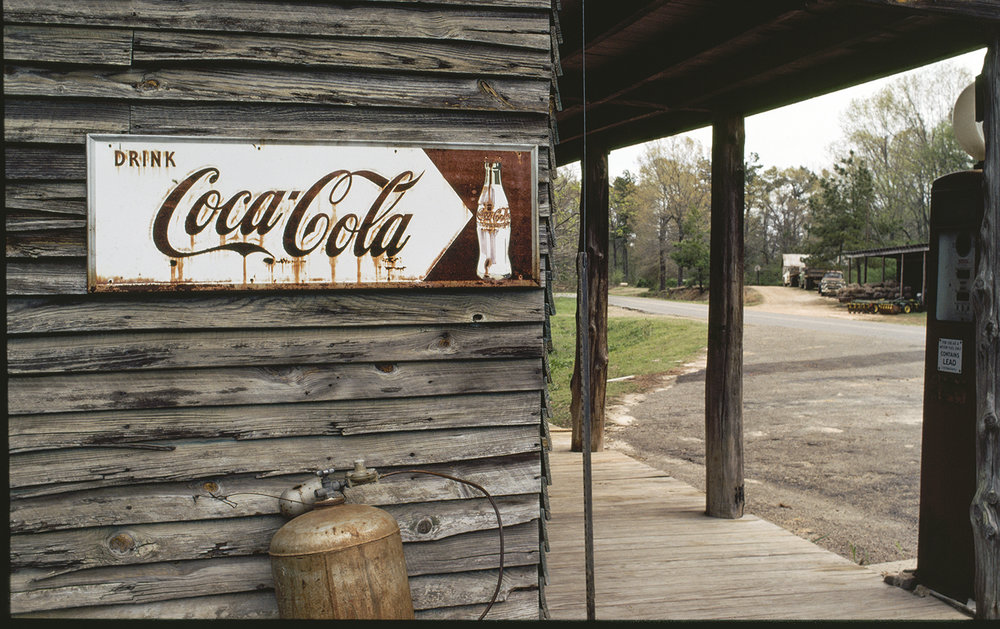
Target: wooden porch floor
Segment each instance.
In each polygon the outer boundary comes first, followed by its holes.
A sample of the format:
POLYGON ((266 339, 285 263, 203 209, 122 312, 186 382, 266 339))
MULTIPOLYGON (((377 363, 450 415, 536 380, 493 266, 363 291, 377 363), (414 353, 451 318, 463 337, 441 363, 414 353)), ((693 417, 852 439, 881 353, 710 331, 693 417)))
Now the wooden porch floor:
MULTIPOLYGON (((748 514, 737 521, 705 517, 705 494, 620 452, 592 453, 596 603, 597 620, 688 620, 697 619, 836 620, 969 619, 963 613, 932 597, 922 598, 883 582, 881 575, 804 540, 776 525, 748 514)), ((583 539, 582 454, 569 452, 570 432, 553 428, 550 458, 552 481, 549 492, 552 517, 547 523, 550 551, 546 558, 549 580, 544 592, 552 620, 586 619, 585 569, 583 539)))

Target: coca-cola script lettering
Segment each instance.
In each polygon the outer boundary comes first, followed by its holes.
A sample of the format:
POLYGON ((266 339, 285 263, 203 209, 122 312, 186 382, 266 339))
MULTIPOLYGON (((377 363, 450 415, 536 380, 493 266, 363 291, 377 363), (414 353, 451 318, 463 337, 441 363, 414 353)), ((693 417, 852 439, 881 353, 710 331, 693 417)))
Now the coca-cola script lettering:
POLYGON ((255 193, 245 189, 226 194, 214 187, 200 194, 190 192, 198 185, 219 183, 222 176, 218 168, 208 166, 192 173, 170 190, 155 216, 153 223, 153 242, 158 251, 172 258, 184 258, 216 251, 232 251, 244 257, 258 252, 272 259, 278 257, 264 246, 245 240, 256 235, 263 243, 263 236, 274 229, 281 229, 283 251, 293 259, 306 256, 323 245, 323 250, 330 258, 338 256, 350 247, 357 258, 367 255, 395 257, 405 246, 411 237, 405 232, 414 214, 393 212, 406 193, 418 183, 423 175, 404 170, 390 179, 370 170, 333 170, 315 181, 306 191, 268 190, 255 193), (351 190, 361 186, 375 186, 378 192, 373 202, 363 209, 351 211, 351 190), (184 231, 192 237, 190 247, 171 241, 168 228, 177 216, 183 216, 184 231), (193 248, 194 237, 211 228, 224 239, 222 245, 200 248, 193 248), (317 200, 325 195, 332 209, 328 212, 320 209, 317 200), (225 237, 238 234, 244 241, 225 242, 225 237), (295 203, 289 212, 286 201, 295 203), (339 211, 341 206, 347 207, 347 212, 339 211))

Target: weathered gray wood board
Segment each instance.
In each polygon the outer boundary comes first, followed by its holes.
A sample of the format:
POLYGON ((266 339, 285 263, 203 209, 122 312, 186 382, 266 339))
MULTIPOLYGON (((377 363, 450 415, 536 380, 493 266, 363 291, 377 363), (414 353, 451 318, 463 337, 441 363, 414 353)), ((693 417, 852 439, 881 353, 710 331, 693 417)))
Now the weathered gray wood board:
POLYGON ((977 619, 1000 619, 1000 548, 997 543, 997 533, 1000 528, 1000 404, 1000 279, 995 270, 1000 262, 1000 139, 1000 96, 996 93, 1000 86, 1000 33, 994 32, 982 73, 984 85, 984 130, 986 139, 986 157, 984 163, 984 219, 980 231, 981 250, 977 264, 979 270, 974 284, 973 301, 975 311, 977 352, 976 357, 977 390, 976 425, 976 487, 970 512, 973 535, 976 570, 974 589, 977 619))
MULTIPOLYGON (((175 599, 156 603, 129 605, 114 605, 58 610, 48 612, 24 614, 23 617, 54 618, 118 618, 141 619, 278 619, 272 592, 262 592, 175 599)), ((538 607, 538 592, 534 587, 503 592, 506 596, 498 596, 498 602, 490 609, 488 620, 520 620, 536 617, 538 607)), ((476 601, 472 604, 417 609, 415 615, 417 620, 477 620, 484 610, 489 598, 482 601, 476 601)), ((452 591, 461 591, 470 587, 468 580, 456 580, 452 591)), ((472 585, 481 587, 490 577, 485 575, 472 585)), ((494 572, 489 597, 495 588, 496 577, 494 572)), ((416 607, 416 594, 412 592, 416 607)))
MULTIPOLYGON (((123 526, 156 522, 228 518, 279 513, 277 497, 283 490, 312 478, 308 473, 266 477, 250 474, 226 474, 186 481, 133 484, 126 487, 109 486, 69 492, 17 493, 19 499, 11 504, 10 532, 14 534, 99 526, 123 526)), ((495 496, 514 496, 537 494, 542 490, 535 452, 519 455, 508 455, 501 460, 486 458, 463 462, 420 465, 421 470, 444 472, 475 482, 495 496), (504 475, 494 473, 499 463, 504 465, 504 475)), ((375 485, 351 488, 347 493, 353 501, 377 506, 414 504, 449 500, 482 499, 478 490, 449 480, 423 474, 392 476, 375 485)))
MULTIPOLYGON (((283 522, 276 496, 327 467, 343 471, 360 458, 381 472, 426 469, 479 483, 497 499, 505 532, 504 583, 489 619, 537 619, 544 608, 543 579, 548 472, 544 435, 551 286, 547 283, 550 224, 556 21, 551 0, 409 1, 361 0, 346 4, 260 0, 11 0, 4 2, 4 99, 8 438, 11 542, 11 612, 24 616, 122 618, 276 618, 267 545, 283 522), (88 294, 86 284, 87 226, 86 137, 89 132, 285 139, 537 145, 541 289, 455 289, 88 294)), ((348 490, 348 499, 386 508, 400 523, 418 619, 475 619, 493 594, 500 560, 496 514, 478 489, 416 471, 348 490)))
POLYGON ((152 440, 223 437, 238 440, 317 435, 346 435, 454 428, 470 428, 478 425, 477 417, 483 408, 496 408, 492 416, 494 425, 538 424, 540 413, 537 391, 525 391, 407 399, 389 398, 302 403, 293 405, 242 405, 216 409, 210 414, 196 408, 165 408, 122 411, 21 415, 10 418, 8 425, 8 446, 11 454, 71 447, 98 447, 113 443, 120 444, 141 443, 152 440), (88 426, 88 420, 102 426, 99 432, 88 426))
MULTIPOLYGON (((101 568, 54 577, 46 581, 47 587, 41 589, 23 590, 23 577, 11 585, 11 608, 14 613, 29 613, 52 608, 62 604, 65 592, 74 589, 87 599, 104 606, 134 602, 145 604, 168 600, 176 596, 176 587, 194 585, 203 597, 264 590, 263 597, 274 597, 268 590, 274 586, 268 557, 258 555, 249 557, 145 564, 135 566, 124 576, 122 570, 101 568)), ((411 577, 410 583, 414 606, 417 610, 488 602, 496 587, 497 570, 485 570, 411 577)), ((505 566, 499 601, 505 601, 513 590, 533 588, 537 582, 537 570, 532 566, 505 566)), ((64 613, 76 615, 81 612, 81 607, 64 613)))

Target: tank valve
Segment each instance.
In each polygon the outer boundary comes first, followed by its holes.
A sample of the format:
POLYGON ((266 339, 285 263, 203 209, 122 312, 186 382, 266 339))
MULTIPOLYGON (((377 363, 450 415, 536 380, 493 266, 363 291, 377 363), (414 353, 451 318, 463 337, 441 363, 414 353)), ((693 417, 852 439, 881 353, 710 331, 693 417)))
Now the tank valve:
POLYGON ((331 476, 335 470, 331 469, 315 471, 316 478, 302 483, 284 491, 281 495, 279 502, 280 511, 286 518, 294 518, 312 509, 317 503, 330 504, 337 504, 345 502, 341 491, 345 485, 340 481, 334 480, 331 476))
POLYGON ((377 470, 373 468, 366 468, 363 459, 354 460, 354 469, 346 473, 347 487, 353 487, 359 485, 374 483, 378 481, 379 477, 377 470))

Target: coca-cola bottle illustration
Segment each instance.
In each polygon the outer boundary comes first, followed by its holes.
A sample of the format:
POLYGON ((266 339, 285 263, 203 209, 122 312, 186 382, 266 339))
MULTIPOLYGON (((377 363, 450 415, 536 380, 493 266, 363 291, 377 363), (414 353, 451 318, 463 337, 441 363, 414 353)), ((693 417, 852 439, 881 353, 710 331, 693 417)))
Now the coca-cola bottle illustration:
POLYGON ((487 161, 484 165, 486 173, 482 191, 479 198, 476 216, 476 223, 479 246, 479 258, 477 266, 477 275, 484 279, 501 279, 510 277, 511 271, 509 256, 509 247, 511 227, 511 218, 509 204, 501 182, 501 163, 487 161))

